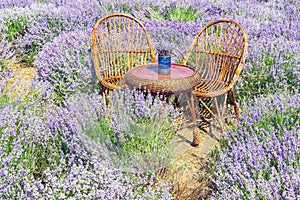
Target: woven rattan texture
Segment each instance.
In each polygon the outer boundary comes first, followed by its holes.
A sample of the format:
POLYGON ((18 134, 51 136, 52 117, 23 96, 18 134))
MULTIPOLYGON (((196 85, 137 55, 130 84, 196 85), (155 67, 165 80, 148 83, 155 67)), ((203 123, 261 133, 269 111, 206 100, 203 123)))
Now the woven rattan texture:
MULTIPOLYGON (((191 76, 184 78, 172 80, 154 80, 144 79, 140 77, 135 76, 129 71, 125 76, 125 81, 128 86, 132 88, 145 89, 149 90, 154 93, 168 94, 181 93, 185 91, 192 90, 194 86, 198 84, 200 81, 200 76, 198 72, 197 71, 191 76)), ((184 66, 187 67, 189 66, 184 66)))
POLYGON ((246 33, 242 26, 233 20, 227 19, 223 19, 221 20, 216 20, 211 22, 201 29, 195 38, 186 55, 182 63, 194 67, 200 73, 201 81, 194 89, 194 94, 199 97, 215 97, 228 92, 236 82, 243 67, 245 60, 246 53, 248 45, 248 38, 246 33))
POLYGON ((156 60, 153 48, 148 34, 141 22, 131 16, 124 14, 109 14, 98 20, 93 29, 92 34, 92 46, 94 62, 94 66, 96 73, 98 79, 103 86, 110 89, 118 89, 124 84, 123 78, 125 73, 136 66, 148 63, 155 63, 156 60))

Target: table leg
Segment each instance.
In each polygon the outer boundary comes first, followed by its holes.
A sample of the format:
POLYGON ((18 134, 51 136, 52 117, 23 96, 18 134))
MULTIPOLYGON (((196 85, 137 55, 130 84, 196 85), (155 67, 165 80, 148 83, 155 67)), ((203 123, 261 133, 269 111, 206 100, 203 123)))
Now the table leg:
POLYGON ((188 98, 187 100, 191 115, 192 115, 193 134, 193 141, 191 145, 194 146, 198 146, 200 142, 200 135, 197 127, 196 120, 196 114, 194 102, 194 97, 192 92, 193 91, 189 92, 188 98))

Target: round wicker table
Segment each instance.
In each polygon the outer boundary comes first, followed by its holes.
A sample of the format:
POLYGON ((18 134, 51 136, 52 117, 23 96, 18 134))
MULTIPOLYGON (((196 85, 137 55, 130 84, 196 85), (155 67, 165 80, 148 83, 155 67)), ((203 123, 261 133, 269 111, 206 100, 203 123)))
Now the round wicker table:
POLYGON ((195 112, 194 101, 192 92, 194 87, 201 81, 199 73, 189 66, 177 64, 171 64, 171 73, 167 75, 158 74, 158 64, 146 64, 132 69, 125 74, 124 78, 125 82, 128 87, 133 88, 139 89, 148 90, 153 93, 170 94, 184 94, 185 97, 187 97, 187 102, 191 112, 194 127, 193 132, 194 134, 192 146, 196 146, 200 143, 199 138, 198 132, 196 129, 196 116, 195 112))
POLYGON ((124 78, 127 85, 131 87, 150 90, 151 92, 168 93, 176 93, 188 90, 190 90, 200 82, 200 75, 192 68, 185 65, 175 64, 171 64, 171 73, 167 75, 158 74, 158 64, 149 64, 147 65, 143 65, 132 69, 126 73, 124 78))

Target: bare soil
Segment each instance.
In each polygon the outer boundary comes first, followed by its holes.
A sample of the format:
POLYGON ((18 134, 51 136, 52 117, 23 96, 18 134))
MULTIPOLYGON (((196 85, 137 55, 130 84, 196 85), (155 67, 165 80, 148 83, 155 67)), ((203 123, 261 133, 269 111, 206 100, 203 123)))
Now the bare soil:
POLYGON ((21 62, 17 63, 13 62, 9 64, 9 69, 12 71, 13 75, 8 81, 8 88, 10 91, 11 98, 15 98, 18 95, 22 95, 26 93, 30 87, 30 84, 33 79, 35 76, 35 68, 27 63, 21 62))
POLYGON ((195 147, 191 146, 193 134, 192 129, 187 128, 180 130, 177 134, 177 139, 178 141, 175 150, 174 158, 169 169, 162 172, 158 172, 162 179, 169 181, 173 185, 172 192, 174 198, 180 200, 191 200, 208 199, 211 193, 211 182, 210 178, 212 173, 208 163, 208 157, 210 152, 218 145, 218 141, 219 133, 208 128, 201 130, 201 141, 199 146, 195 147))

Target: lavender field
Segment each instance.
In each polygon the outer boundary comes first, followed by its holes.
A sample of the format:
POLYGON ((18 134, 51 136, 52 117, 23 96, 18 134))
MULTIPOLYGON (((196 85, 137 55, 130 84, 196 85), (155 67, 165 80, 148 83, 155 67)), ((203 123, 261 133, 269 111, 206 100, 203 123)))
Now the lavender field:
POLYGON ((208 177, 210 183, 205 193, 195 193, 189 199, 300 199, 300 92, 300 0, 186 0, 182 1, 168 0, 159 1, 143 0, 1 0, 0 5, 0 186, 0 199, 176 199, 177 195, 173 193, 174 184, 163 179, 155 173, 160 169, 167 167, 172 158, 173 146, 172 140, 178 128, 177 120, 182 114, 172 106, 162 106, 163 102, 149 95, 145 99, 143 93, 139 91, 122 90, 114 93, 110 107, 103 103, 93 68, 91 52, 91 31, 98 18, 110 13, 127 13, 142 21, 149 33, 154 46, 162 45, 172 47, 174 62, 181 62, 186 51, 196 34, 206 24, 214 19, 229 18, 238 21, 247 31, 249 38, 248 53, 243 71, 235 87, 241 114, 241 123, 231 123, 230 127, 220 140, 220 146, 212 152, 206 164, 211 167, 208 177), (12 86, 11 80, 15 72, 10 65, 17 62, 25 63, 35 68, 35 77, 22 94, 15 91, 22 80, 15 80, 16 86, 12 86))

